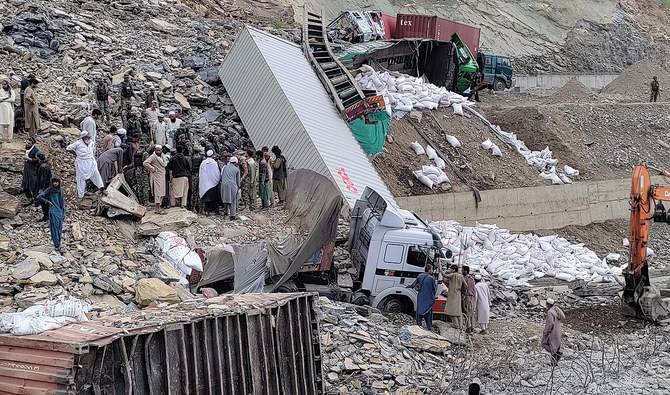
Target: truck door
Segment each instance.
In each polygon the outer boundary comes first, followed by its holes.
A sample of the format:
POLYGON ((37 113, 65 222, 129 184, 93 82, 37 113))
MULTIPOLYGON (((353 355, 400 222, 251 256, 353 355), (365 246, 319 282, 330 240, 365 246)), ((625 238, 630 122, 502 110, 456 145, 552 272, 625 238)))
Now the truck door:
POLYGON ((400 243, 384 242, 381 249, 375 272, 375 278, 371 292, 373 296, 388 288, 399 285, 404 282, 400 275, 402 270, 406 252, 406 246, 400 243))

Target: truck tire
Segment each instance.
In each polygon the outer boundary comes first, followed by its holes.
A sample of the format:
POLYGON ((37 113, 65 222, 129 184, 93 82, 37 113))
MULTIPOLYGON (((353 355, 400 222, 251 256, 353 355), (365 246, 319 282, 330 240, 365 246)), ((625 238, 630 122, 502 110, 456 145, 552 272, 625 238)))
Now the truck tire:
POLYGON ((502 79, 500 78, 496 78, 494 81, 494 90, 497 91, 501 91, 505 90, 506 86, 506 82, 502 79))
POLYGON ((363 306, 364 305, 369 305, 370 303, 370 298, 365 293, 361 292, 355 292, 352 297, 351 303, 357 305, 363 306))
POLYGON ((384 312, 389 313, 403 313, 407 310, 404 301, 400 298, 391 296, 384 299, 379 305, 379 309, 384 312))

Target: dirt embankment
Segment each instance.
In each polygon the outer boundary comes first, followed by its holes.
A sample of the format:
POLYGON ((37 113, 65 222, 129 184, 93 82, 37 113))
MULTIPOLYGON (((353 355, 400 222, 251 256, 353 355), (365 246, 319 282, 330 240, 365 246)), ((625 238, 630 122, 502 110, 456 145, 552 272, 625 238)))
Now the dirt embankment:
POLYGON ((581 171, 580 180, 600 180, 624 177, 628 177, 633 166, 641 161, 646 161, 659 167, 670 168, 670 116, 670 103, 591 103, 583 104, 559 103, 554 105, 534 105, 519 107, 488 107, 484 112, 490 121, 501 126, 504 130, 514 132, 523 140, 529 148, 537 150, 549 146, 560 164, 567 164, 581 171))
POLYGON ((428 144, 420 135, 417 129, 421 130, 427 137, 435 143, 435 148, 447 156, 474 186, 480 190, 545 185, 544 180, 540 178, 535 170, 524 161, 523 157, 495 138, 488 128, 476 119, 454 115, 451 108, 423 113, 421 122, 405 119, 392 122, 390 129, 391 142, 385 144, 384 152, 374 160, 376 168, 395 196, 422 195, 436 193, 470 191, 469 187, 459 179, 455 172, 447 167, 445 171, 451 181, 451 189, 436 188, 431 190, 419 182, 412 173, 416 170, 420 170, 422 165, 434 164, 425 155, 417 156, 409 145, 416 140, 424 147, 428 144), (481 147, 481 143, 488 138, 501 149, 503 157, 495 157, 481 147), (447 141, 447 134, 455 136, 463 145, 459 148, 453 148, 447 141))

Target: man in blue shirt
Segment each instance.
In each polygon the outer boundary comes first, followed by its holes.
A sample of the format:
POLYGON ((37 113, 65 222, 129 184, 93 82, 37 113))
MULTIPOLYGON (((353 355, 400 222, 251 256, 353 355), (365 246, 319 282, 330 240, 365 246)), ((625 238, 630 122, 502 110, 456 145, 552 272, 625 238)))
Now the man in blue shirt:
POLYGON ((424 320, 428 331, 432 330, 432 320, 433 316, 432 309, 435 300, 436 288, 436 282, 432 274, 433 272, 433 267, 431 264, 427 264, 425 268, 425 272, 420 274, 416 279, 409 287, 415 289, 418 293, 417 297, 416 318, 417 325, 421 326, 424 320))

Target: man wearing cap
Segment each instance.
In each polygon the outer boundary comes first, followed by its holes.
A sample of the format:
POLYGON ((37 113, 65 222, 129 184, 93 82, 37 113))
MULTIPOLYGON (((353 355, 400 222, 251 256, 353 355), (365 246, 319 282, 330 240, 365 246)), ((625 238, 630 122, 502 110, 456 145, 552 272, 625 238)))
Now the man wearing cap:
POLYGON ((153 153, 143 162, 143 166, 150 172, 150 185, 152 193, 154 197, 155 211, 157 213, 162 213, 160 206, 165 195, 166 187, 166 171, 167 161, 163 153, 163 147, 160 145, 155 145, 153 153))
POLYGON ((205 160, 202 154, 202 147, 198 145, 194 145, 193 152, 189 159, 190 159, 190 164, 191 172, 189 180, 190 182, 190 186, 189 190, 190 200, 189 204, 192 211, 200 213, 199 177, 199 171, 201 163, 205 160))
POLYGON ((184 148, 181 144, 176 147, 176 154, 170 158, 167 168, 170 172, 170 206, 176 206, 176 199, 180 199, 180 206, 184 208, 188 205, 189 176, 191 172, 191 168, 189 162, 183 153, 184 148))
POLYGON ((221 171, 218 164, 213 158, 214 151, 209 149, 206 153, 206 159, 201 162, 199 169, 198 192, 199 194, 200 202, 206 213, 210 213, 214 211, 218 211, 218 207, 220 202, 220 194, 219 187, 221 176, 221 171))
POLYGON ((166 145, 166 140, 159 135, 157 135, 157 128, 160 123, 159 116, 162 115, 157 107, 157 102, 152 100, 150 107, 146 109, 145 113, 145 117, 147 121, 152 139, 155 144, 162 145, 166 145))
POLYGON ((238 198, 238 192, 240 188, 241 180, 240 171, 238 167, 238 159, 236 156, 232 156, 223 168, 221 172, 221 201, 224 207, 224 216, 227 212, 231 220, 236 220, 239 199, 238 198))
POLYGON ((561 321, 565 319, 565 316, 562 310, 555 305, 555 300, 548 298, 545 305, 545 322, 542 339, 542 345, 545 350, 551 354, 551 365, 556 367, 562 355, 561 348, 561 321))
POLYGON ((167 144, 174 147, 175 139, 175 135, 177 130, 182 127, 182 120, 177 117, 175 111, 170 111, 168 115, 168 119, 165 124, 166 126, 167 144))
POLYGON ((30 137, 34 137, 39 131, 41 127, 41 122, 39 112, 39 103, 35 91, 39 81, 36 77, 31 77, 28 87, 25 90, 23 101, 25 128, 30 137))
POLYGON ((488 326, 490 314, 490 291, 488 286, 480 274, 476 274, 474 279, 475 283, 476 318, 481 330, 480 334, 485 334, 488 326))
POLYGON ((86 186, 86 181, 89 180, 102 192, 104 185, 102 179, 98 170, 91 139, 88 135, 88 131, 82 131, 79 139, 65 148, 75 156, 75 164, 76 176, 77 192, 80 199, 84 197, 86 186))

